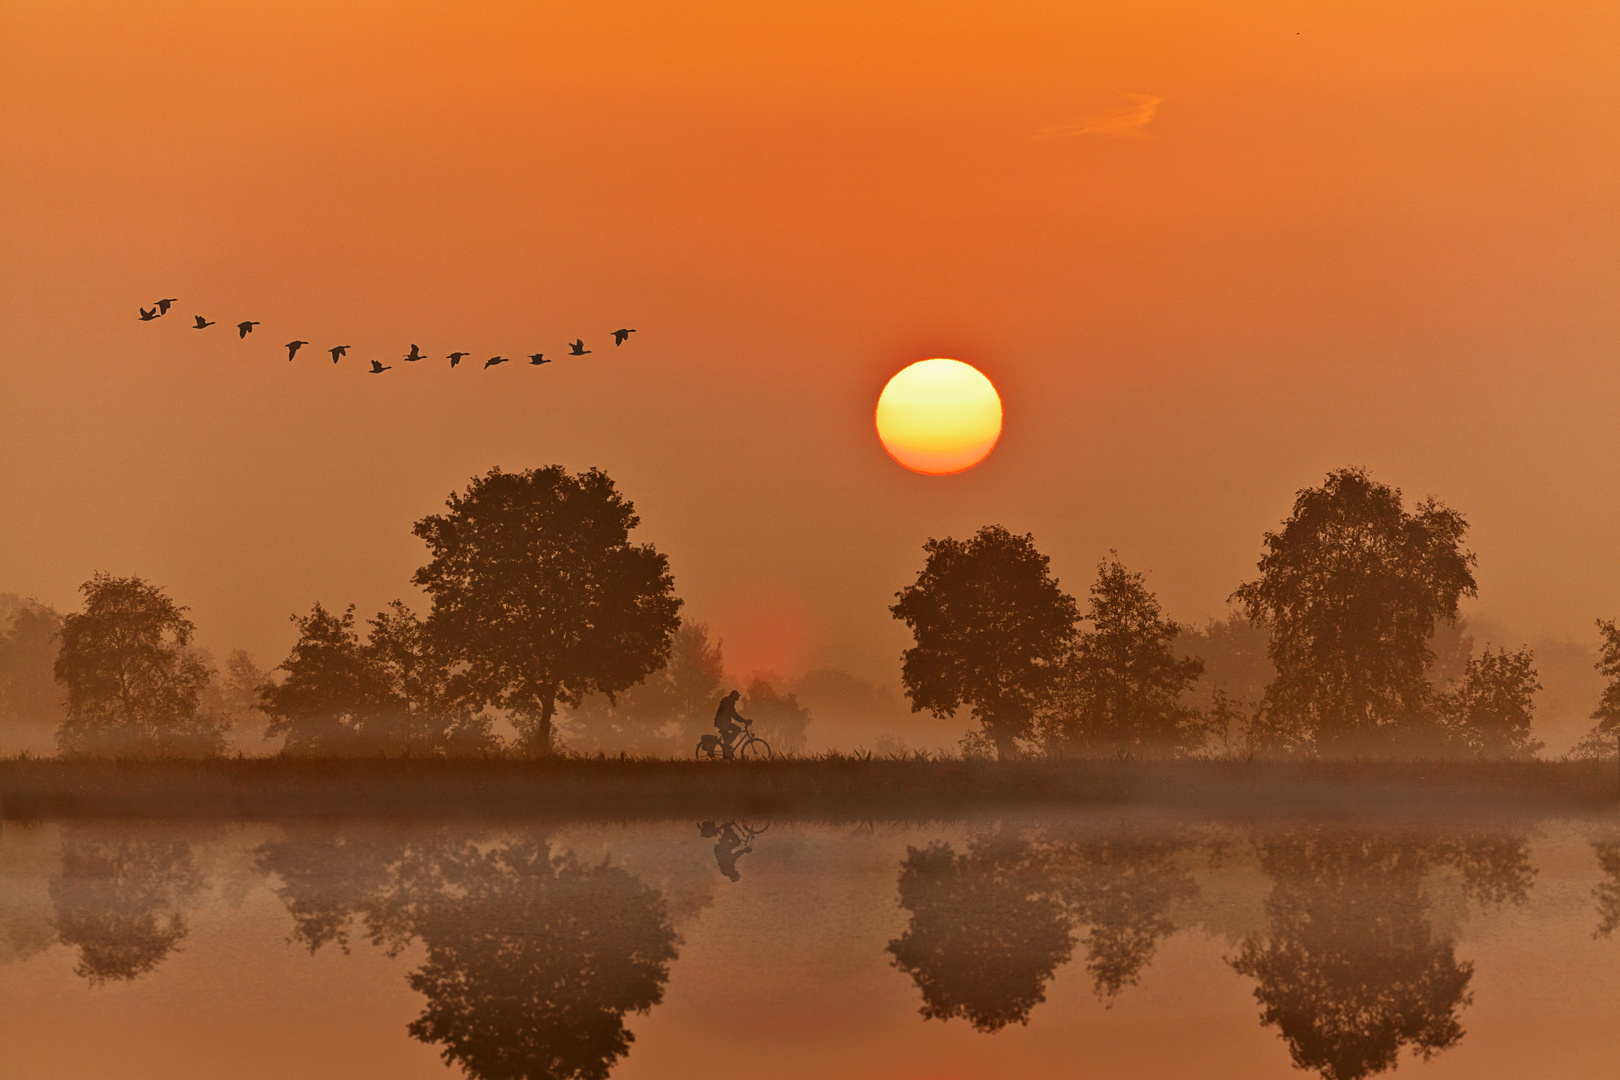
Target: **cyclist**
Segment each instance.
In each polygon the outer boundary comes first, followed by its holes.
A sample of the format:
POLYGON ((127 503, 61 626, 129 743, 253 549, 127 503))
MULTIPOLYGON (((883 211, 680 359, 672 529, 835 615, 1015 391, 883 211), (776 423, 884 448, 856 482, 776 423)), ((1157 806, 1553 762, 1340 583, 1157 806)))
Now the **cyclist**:
POLYGON ((699 823, 700 834, 706 838, 717 839, 713 850, 720 872, 734 883, 740 880, 740 872, 737 868, 737 863, 741 856, 753 850, 737 832, 734 823, 729 821, 722 826, 710 821, 699 823))
POLYGON ((748 721, 737 712, 736 703, 740 697, 740 691, 733 689, 730 693, 721 699, 713 723, 715 728, 719 731, 725 760, 731 760, 734 756, 734 741, 748 721))

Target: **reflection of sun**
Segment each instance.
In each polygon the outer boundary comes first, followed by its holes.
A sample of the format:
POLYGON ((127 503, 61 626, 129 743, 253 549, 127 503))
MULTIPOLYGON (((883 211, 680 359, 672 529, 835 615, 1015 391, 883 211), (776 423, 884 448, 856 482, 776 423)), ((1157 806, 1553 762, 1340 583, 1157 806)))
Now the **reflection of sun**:
POLYGON ((952 359, 936 358, 915 362, 891 378, 879 398, 875 417, 878 434, 889 454, 908 469, 927 474, 949 474, 969 469, 983 460, 995 445, 1002 428, 1001 402, 991 382, 972 366, 952 359))

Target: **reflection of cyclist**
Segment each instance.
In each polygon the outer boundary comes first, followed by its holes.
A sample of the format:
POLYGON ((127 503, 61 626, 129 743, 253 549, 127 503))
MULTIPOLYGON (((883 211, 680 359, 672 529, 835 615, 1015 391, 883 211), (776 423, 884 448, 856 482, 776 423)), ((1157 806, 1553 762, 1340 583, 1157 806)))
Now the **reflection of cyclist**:
POLYGON ((699 824, 700 833, 706 838, 718 838, 713 850, 721 873, 735 883, 741 879, 736 865, 741 856, 752 850, 737 832, 733 822, 728 822, 719 827, 711 820, 699 824))
POLYGON ((740 696, 740 691, 734 689, 720 701, 713 724, 719 730, 725 759, 730 760, 734 755, 734 739, 742 732, 742 726, 748 722, 737 713, 736 703, 740 696))

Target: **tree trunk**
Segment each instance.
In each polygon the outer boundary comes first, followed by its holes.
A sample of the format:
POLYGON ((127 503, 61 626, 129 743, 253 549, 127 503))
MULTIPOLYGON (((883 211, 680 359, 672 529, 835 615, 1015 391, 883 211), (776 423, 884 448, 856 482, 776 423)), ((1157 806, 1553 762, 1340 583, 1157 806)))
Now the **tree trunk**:
POLYGON ((548 694, 540 701, 541 709, 537 724, 531 737, 536 755, 542 757, 550 757, 554 754, 553 737, 553 719, 555 712, 555 694, 548 694))
POLYGON ((1020 755, 1020 751, 1016 741, 1016 737, 1005 727, 999 724, 992 727, 990 732, 996 746, 998 761, 1007 761, 1016 760, 1020 755))

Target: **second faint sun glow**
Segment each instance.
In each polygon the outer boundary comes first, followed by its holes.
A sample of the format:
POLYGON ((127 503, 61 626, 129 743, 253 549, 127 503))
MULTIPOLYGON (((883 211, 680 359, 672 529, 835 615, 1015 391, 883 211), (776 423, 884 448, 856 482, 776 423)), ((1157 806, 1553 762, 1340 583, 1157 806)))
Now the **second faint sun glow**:
POLYGON ((903 466, 917 472, 936 475, 961 472, 979 463, 990 453, 1001 433, 1003 408, 992 382, 972 366, 952 359, 936 358, 913 363, 891 378, 879 398, 875 417, 878 434, 889 454, 903 466))

